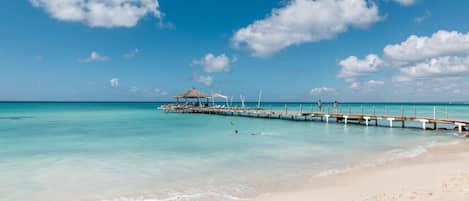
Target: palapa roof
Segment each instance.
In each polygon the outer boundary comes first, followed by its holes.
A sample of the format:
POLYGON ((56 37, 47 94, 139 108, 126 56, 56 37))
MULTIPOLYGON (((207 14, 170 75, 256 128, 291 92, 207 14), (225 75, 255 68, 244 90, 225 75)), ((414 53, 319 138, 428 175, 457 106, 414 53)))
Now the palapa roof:
POLYGON ((184 93, 180 94, 174 97, 177 98, 206 98, 211 97, 207 94, 199 91, 193 87, 193 88, 190 89, 184 93))

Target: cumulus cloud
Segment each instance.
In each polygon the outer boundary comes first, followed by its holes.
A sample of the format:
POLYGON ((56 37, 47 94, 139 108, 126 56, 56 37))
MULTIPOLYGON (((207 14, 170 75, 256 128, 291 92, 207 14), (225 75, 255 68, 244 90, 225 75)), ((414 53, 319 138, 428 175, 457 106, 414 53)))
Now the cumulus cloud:
POLYGON ((231 64, 237 61, 237 57, 230 58, 224 54, 217 56, 211 53, 207 53, 203 58, 196 60, 192 61, 192 65, 199 65, 203 67, 204 71, 208 73, 223 72, 229 72, 231 64))
POLYGON ((370 74, 378 71, 379 67, 383 64, 383 60, 378 56, 374 54, 370 54, 363 59, 359 59, 355 56, 351 56, 345 59, 340 61, 339 64, 342 67, 340 73, 339 71, 338 77, 343 78, 353 78, 370 74))
POLYGON ((252 52, 253 56, 264 57, 269 56, 287 47, 308 42, 314 42, 322 40, 334 38, 337 34, 344 32, 350 27, 366 27, 375 22, 380 20, 378 8, 374 3, 366 0, 293 0, 284 7, 272 10, 270 16, 254 22, 246 27, 239 29, 232 38, 233 45, 237 48, 246 48, 252 52))
MULTIPOLYGON (((389 72, 392 72, 391 78, 396 95, 402 95, 406 97, 417 97, 427 99, 434 99, 443 100, 443 97, 453 96, 461 99, 465 99, 463 90, 469 86, 468 77, 469 79, 469 33, 466 34, 455 31, 450 31, 440 30, 429 36, 411 36, 399 44, 389 45, 384 48, 381 58, 383 61, 382 67, 388 67, 389 72), (433 94, 439 94, 438 96, 433 94)), ((357 90, 362 89, 364 90, 385 85, 383 81, 372 80, 365 82, 352 77, 344 76, 351 89, 357 90)), ((366 61, 366 58, 362 60, 356 59, 359 61, 366 61)))
POLYGON ((110 86, 114 88, 120 87, 119 86, 119 79, 117 78, 112 78, 110 81, 110 86))
POLYGON ((140 51, 138 48, 136 48, 134 49, 129 52, 125 54, 124 53, 124 58, 127 59, 131 59, 137 56, 140 51))
POLYGON ((80 22, 92 27, 104 27, 108 28, 117 27, 132 27, 136 25, 140 19, 148 15, 151 15, 160 19, 162 14, 159 10, 159 5, 157 0, 30 0, 33 6, 44 10, 52 17, 60 21, 73 22, 80 22))
POLYGON ((366 58, 361 60, 352 56, 338 63, 342 68, 337 77, 345 78, 351 84, 350 88, 360 89, 366 84, 356 81, 357 77, 371 74, 380 70, 379 66, 392 66, 396 68, 389 68, 396 73, 392 76, 392 81, 397 85, 401 85, 407 82, 406 86, 413 86, 411 84, 426 82, 427 84, 432 81, 467 77, 469 74, 469 33, 466 34, 455 31, 450 31, 440 30, 429 36, 419 36, 413 35, 409 37, 401 43, 384 46, 382 59, 374 54, 369 54, 366 58))
POLYGON ((465 76, 469 75, 469 56, 464 57, 450 56, 434 58, 428 61, 415 64, 416 65, 401 68, 399 74, 393 78, 395 81, 404 82, 419 80, 424 79, 440 78, 451 77, 458 77, 465 76))
POLYGON ((397 61, 402 61, 406 62, 413 61, 419 61, 440 56, 446 56, 454 54, 469 53, 469 33, 466 34, 454 31, 450 31, 440 30, 432 35, 431 37, 423 36, 418 36, 414 35, 410 36, 407 40, 399 44, 389 45, 384 48, 384 55, 389 59, 397 61))
POLYGON ((418 1, 416 0, 393 0, 393 1, 398 3, 403 6, 408 6, 413 5, 418 1))
POLYGON ((193 74, 193 80, 196 82, 203 84, 207 86, 211 86, 213 82, 213 76, 209 75, 201 75, 193 74))
POLYGON ((310 94, 311 95, 316 95, 325 94, 332 93, 336 92, 336 89, 327 87, 317 87, 319 88, 315 88, 311 89, 310 94))
POLYGON ((98 53, 99 52, 93 51, 88 58, 83 59, 80 61, 87 63, 98 61, 105 61, 109 59, 107 56, 103 56, 98 53))

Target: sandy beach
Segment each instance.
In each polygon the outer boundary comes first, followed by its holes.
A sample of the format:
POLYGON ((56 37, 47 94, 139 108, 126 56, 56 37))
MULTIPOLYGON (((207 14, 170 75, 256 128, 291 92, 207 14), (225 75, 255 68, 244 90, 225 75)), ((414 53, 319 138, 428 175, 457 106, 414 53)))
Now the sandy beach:
POLYGON ((262 195, 254 199, 254 201, 305 201, 310 200, 333 201, 469 201, 469 142, 462 142, 455 145, 448 145, 440 147, 434 147, 427 152, 415 158, 396 161, 382 166, 355 170, 345 173, 336 175, 317 178, 313 178, 308 182, 302 188, 298 189, 272 193, 262 195))

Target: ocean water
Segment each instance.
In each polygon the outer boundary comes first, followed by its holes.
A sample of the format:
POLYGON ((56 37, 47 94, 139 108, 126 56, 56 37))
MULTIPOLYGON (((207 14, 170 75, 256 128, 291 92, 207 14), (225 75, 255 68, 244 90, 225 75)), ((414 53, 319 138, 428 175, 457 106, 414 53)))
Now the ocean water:
MULTIPOLYGON (((0 103, 0 201, 94 201, 109 200, 116 201, 163 200, 186 201, 202 201, 236 200, 248 198, 277 189, 294 187, 317 177, 340 173, 350 169, 384 164, 389 161, 418 156, 429 147, 466 140, 459 137, 451 130, 432 131, 428 130, 379 127, 365 127, 360 125, 313 122, 301 122, 192 114, 165 113, 157 109, 161 103, 0 103), (234 130, 239 130, 240 135, 234 135, 234 130)), ((433 108, 437 105, 437 116, 462 119, 469 119, 469 105, 415 104, 356 104, 340 104, 340 110, 356 112, 398 114, 405 113, 409 115, 417 111, 417 116, 433 116, 433 108)), ((287 110, 318 110, 309 104, 290 103, 287 110)), ((286 107, 281 103, 265 103, 261 106, 269 109, 282 110, 286 107)))

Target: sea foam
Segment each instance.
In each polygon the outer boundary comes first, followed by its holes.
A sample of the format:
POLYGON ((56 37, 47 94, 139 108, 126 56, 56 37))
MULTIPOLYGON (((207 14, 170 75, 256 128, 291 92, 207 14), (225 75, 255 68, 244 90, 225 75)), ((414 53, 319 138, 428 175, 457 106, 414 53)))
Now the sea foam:
POLYGON ((415 158, 427 152, 430 148, 452 145, 459 144, 461 141, 441 142, 432 141, 432 142, 426 145, 422 145, 411 148, 406 149, 402 148, 396 149, 391 150, 385 153, 377 159, 370 160, 366 161, 356 164, 350 165, 340 168, 325 170, 314 176, 319 177, 330 176, 339 174, 343 174, 351 171, 366 168, 371 168, 380 166, 396 161, 406 159, 410 159, 415 158))

